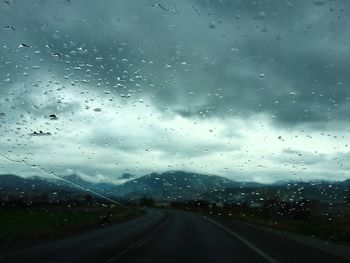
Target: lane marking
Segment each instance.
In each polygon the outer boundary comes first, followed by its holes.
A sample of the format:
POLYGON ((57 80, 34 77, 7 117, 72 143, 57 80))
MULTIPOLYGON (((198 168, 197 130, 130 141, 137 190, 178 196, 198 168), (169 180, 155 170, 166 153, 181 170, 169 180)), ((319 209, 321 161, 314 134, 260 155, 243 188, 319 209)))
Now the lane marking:
POLYGON ((115 262, 123 256, 132 250, 138 247, 143 244, 144 244, 145 241, 147 241, 147 239, 151 239, 151 236, 147 236, 139 240, 128 247, 113 257, 104 262, 107 263, 113 263, 115 262))
POLYGON ((260 249, 250 242, 238 234, 234 232, 230 229, 223 225, 208 217, 204 217, 205 219, 223 230, 227 232, 243 243, 251 249, 256 253, 265 259, 267 262, 272 263, 277 263, 277 261, 273 258, 268 255, 260 249))
POLYGON ((155 233, 168 223, 168 215, 167 213, 165 218, 164 218, 162 223, 157 226, 155 230, 154 230, 150 233, 144 237, 138 240, 134 243, 116 255, 104 262, 107 263, 113 263, 115 262, 123 256, 125 255, 134 249, 138 248, 142 246, 148 242, 153 238, 155 233))
MULTIPOLYGON (((10 257, 14 257, 23 255, 23 254, 32 252, 36 250, 40 250, 44 249, 49 246, 56 245, 68 240, 73 240, 82 236, 91 234, 91 233, 100 231, 101 230, 105 230, 105 228, 96 228, 98 229, 93 229, 89 231, 74 235, 69 236, 55 240, 48 241, 34 246, 33 247, 23 248, 17 251, 13 251, 4 253, 5 254, 0 254, 0 261, 1 263, 1 259, 6 259, 10 257)), ((136 224, 132 221, 140 220, 139 219, 148 215, 149 214, 145 214, 130 220, 131 221, 127 221, 119 223, 112 224, 106 227, 115 227, 125 223, 131 223, 136 224)), ((153 214, 152 217, 153 218, 155 214, 153 214)))

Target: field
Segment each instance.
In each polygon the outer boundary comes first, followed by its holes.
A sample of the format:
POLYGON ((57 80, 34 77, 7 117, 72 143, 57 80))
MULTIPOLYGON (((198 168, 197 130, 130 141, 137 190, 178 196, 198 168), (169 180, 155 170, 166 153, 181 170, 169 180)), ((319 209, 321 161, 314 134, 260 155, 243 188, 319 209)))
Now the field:
POLYGON ((230 213, 222 210, 216 213, 219 214, 223 221, 228 221, 233 219, 251 223, 293 233, 313 237, 343 245, 350 245, 350 216, 346 217, 329 220, 325 218, 317 217, 313 217, 306 219, 278 218, 274 217, 267 217, 255 211, 248 213, 230 213))
POLYGON ((271 209, 257 208, 252 208, 245 206, 226 205, 221 207, 219 206, 211 206, 213 207, 203 206, 197 207, 192 204, 179 205, 178 203, 174 208, 189 210, 213 216, 223 222, 229 223, 230 220, 237 220, 289 232, 317 238, 334 243, 342 245, 350 246, 350 207, 345 208, 346 213, 339 213, 338 211, 334 211, 334 206, 331 210, 327 207, 310 208, 309 213, 287 213, 285 210, 283 214, 280 214, 271 213, 271 209))
POLYGON ((0 207, 0 248, 4 250, 7 248, 24 246, 65 237, 75 233, 86 231, 93 228, 100 227, 130 219, 139 215, 139 212, 118 207, 85 205, 75 206, 61 206, 34 206, 0 207))

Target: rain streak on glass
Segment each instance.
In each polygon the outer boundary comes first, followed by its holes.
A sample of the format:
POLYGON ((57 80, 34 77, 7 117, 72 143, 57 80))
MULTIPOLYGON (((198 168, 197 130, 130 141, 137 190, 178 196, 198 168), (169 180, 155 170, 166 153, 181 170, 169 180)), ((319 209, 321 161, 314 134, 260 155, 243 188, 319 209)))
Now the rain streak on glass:
MULTIPOLYGON (((31 244, 63 238, 95 226, 104 226, 154 215, 153 224, 162 227, 181 222, 180 218, 189 219, 183 224, 204 242, 190 254, 199 261, 198 251, 213 251, 226 251, 231 243, 214 230, 204 226, 183 210, 200 213, 237 239, 242 248, 241 258, 231 258, 243 262, 246 257, 255 260, 246 249, 269 262, 283 262, 288 260, 275 251, 287 251, 293 262, 301 262, 298 255, 308 252, 314 260, 350 259, 348 252, 337 252, 350 245, 350 178, 349 169, 350 59, 350 2, 343 0, 272 1, 216 0, 143 1, 131 0, 102 1, 82 0, 0 0, 0 211, 4 216, 4 224, 0 223, 0 242, 6 243, 8 249, 16 250, 26 240, 31 244), (274 237, 266 241, 266 250, 259 242, 263 235, 245 233, 235 220, 307 236, 322 253, 300 247, 291 249, 281 246, 290 242, 274 237), (212 238, 200 234, 213 230, 212 238), (324 249, 321 239, 331 244, 324 249)), ((133 242, 142 256, 142 247, 158 247, 150 241, 157 234, 150 234, 150 238, 133 242)), ((152 227, 145 228, 133 230, 141 232, 152 227)))

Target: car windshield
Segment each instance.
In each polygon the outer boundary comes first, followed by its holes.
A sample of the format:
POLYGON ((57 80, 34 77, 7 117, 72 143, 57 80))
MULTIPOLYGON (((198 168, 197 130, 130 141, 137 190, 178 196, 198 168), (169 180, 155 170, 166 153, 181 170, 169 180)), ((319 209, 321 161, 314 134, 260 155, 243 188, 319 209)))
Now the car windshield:
POLYGON ((350 262, 350 125, 350 0, 13 0, 0 0, 0 262, 350 262))

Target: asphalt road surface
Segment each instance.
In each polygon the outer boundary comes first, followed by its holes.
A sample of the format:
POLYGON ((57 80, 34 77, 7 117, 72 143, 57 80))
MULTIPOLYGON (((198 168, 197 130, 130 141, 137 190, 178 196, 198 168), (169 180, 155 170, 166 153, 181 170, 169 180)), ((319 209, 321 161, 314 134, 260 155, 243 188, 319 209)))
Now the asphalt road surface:
POLYGON ((37 263, 44 262, 60 262, 68 263, 72 262, 83 263, 101 262, 105 263, 120 262, 150 262, 155 263, 160 262, 164 263, 179 262, 217 262, 221 263, 232 262, 350 262, 345 259, 274 234, 268 231, 237 223, 223 225, 212 219, 194 213, 171 210, 151 210, 145 215, 127 222, 99 229, 83 234, 31 248, 10 253, 0 256, 0 262, 33 262, 37 263))

